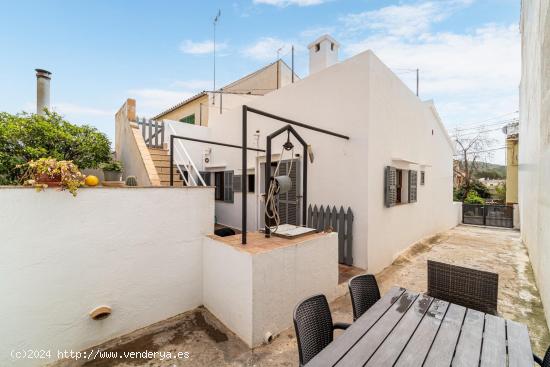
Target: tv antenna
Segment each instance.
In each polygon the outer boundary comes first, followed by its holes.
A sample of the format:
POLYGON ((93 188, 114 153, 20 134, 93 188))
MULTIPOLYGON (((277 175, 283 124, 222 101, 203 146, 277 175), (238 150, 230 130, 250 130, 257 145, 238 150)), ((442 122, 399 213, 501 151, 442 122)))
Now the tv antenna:
MULTIPOLYGON (((219 9, 217 14, 213 20, 213 72, 213 91, 215 92, 216 90, 216 26, 221 16, 221 10, 219 9)), ((213 104, 215 104, 215 94, 214 92, 213 95, 213 104)))

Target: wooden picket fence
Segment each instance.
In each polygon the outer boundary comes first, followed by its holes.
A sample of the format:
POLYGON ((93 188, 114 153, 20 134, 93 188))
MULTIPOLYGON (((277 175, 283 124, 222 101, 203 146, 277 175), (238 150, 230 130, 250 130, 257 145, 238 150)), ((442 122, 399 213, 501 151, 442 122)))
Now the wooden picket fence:
POLYGON ((153 120, 148 120, 145 118, 137 118, 137 122, 138 126, 142 133, 142 135, 147 146, 147 147, 152 148, 162 149, 164 145, 164 123, 153 120))
POLYGON ((338 253, 339 263, 349 265, 353 265, 352 249, 353 239, 352 233, 354 214, 349 206, 346 212, 342 205, 338 211, 334 205, 331 210, 330 206, 317 208, 317 204, 313 206, 309 205, 307 213, 307 227, 316 229, 320 231, 331 230, 338 233, 338 253))

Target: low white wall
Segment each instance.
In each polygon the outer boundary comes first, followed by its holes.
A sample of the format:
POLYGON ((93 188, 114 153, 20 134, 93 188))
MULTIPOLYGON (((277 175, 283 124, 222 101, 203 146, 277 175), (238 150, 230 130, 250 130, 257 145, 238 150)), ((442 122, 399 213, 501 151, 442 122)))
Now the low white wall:
POLYGON ((250 346, 254 347, 264 342, 264 337, 268 332, 275 335, 292 325, 292 311, 299 300, 311 295, 321 293, 326 295, 330 300, 336 297, 338 284, 338 244, 336 232, 319 237, 305 238, 303 242, 259 253, 249 252, 209 238, 205 238, 203 250, 203 289, 204 305, 218 318, 229 327, 250 346))
POLYGON ((0 188, 0 232, 2 236, 0 247, 1 294, 0 313, 5 316, 0 332, 0 365, 34 365, 48 362, 43 360, 11 360, 10 351, 22 349, 81 350, 134 330, 194 308, 202 304, 202 243, 204 235, 213 231, 214 205, 212 188, 105 188, 81 189, 75 199, 68 193, 51 189, 38 193, 30 188, 0 188), (100 304, 112 307, 112 316, 100 321, 92 321, 87 313, 100 304))
POLYGON ((324 236, 311 239, 297 245, 289 246, 253 256, 253 322, 252 346, 260 345, 264 340, 264 336, 268 333, 275 335, 292 325, 292 314, 297 303, 308 296, 320 293, 326 295, 329 301, 335 298, 338 281, 338 240, 337 233, 333 232, 324 236))
POLYGON ((252 256, 247 252, 239 251, 232 247, 210 238, 205 238, 203 248, 203 300, 204 306, 234 332, 250 345, 252 332, 252 256))

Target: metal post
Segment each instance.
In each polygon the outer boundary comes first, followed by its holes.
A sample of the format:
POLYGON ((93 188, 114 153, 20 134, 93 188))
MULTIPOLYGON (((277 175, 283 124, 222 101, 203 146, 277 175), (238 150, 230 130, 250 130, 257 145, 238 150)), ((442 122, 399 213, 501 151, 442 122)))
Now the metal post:
POLYGON ((307 150, 307 145, 303 145, 303 188, 302 197, 303 201, 302 216, 302 223, 305 228, 307 225, 306 221, 307 219, 307 161, 308 157, 307 150))
POLYGON ((246 178, 247 168, 247 106, 243 104, 242 111, 242 176, 242 225, 241 223, 242 231, 242 244, 246 246, 247 240, 247 193, 246 195, 247 187, 247 182, 246 178))
POLYGON ((173 135, 170 135, 170 166, 169 170, 170 174, 170 186, 173 186, 173 174, 174 156, 174 139, 173 135))
POLYGON ((419 96, 419 70, 417 67, 416 72, 416 96, 419 96))
POLYGON ((265 200, 264 198, 265 206, 265 212, 264 219, 265 223, 264 228, 266 238, 269 238, 270 236, 269 218, 267 214, 267 200, 270 183, 271 175, 271 137, 268 136, 266 140, 266 152, 265 175, 265 200))

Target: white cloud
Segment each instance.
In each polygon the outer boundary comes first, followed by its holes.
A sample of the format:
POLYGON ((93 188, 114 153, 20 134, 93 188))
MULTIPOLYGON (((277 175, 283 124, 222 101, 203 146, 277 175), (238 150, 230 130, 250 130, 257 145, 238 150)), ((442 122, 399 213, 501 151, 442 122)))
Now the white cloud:
POLYGON ((292 5, 296 5, 301 7, 317 5, 327 2, 327 0, 254 0, 253 2, 256 4, 262 4, 271 5, 279 7, 286 7, 292 5))
POLYGON ((409 37, 421 34, 428 31, 432 23, 440 22, 448 17, 456 11, 470 4, 474 0, 447 0, 443 1, 428 1, 411 4, 392 5, 375 10, 349 14, 339 19, 344 23, 347 32, 356 32, 364 30, 371 30, 385 33, 385 34, 403 37, 409 37))
MULTIPOLYGON (((208 40, 197 42, 190 40, 184 40, 179 47, 180 51, 187 54, 208 54, 214 52, 214 41, 208 40)), ((225 49, 228 45, 224 42, 216 42, 216 51, 225 49)))
MULTIPOLYGON (((278 38, 270 37, 262 37, 255 43, 245 48, 242 52, 246 57, 261 61, 275 61, 277 57, 277 50, 281 49, 280 54, 281 57, 291 52, 291 50, 293 43, 292 41, 284 40, 278 38)), ((303 49, 300 45, 295 45, 295 52, 299 52, 303 49)))

